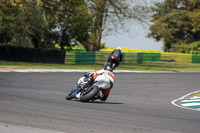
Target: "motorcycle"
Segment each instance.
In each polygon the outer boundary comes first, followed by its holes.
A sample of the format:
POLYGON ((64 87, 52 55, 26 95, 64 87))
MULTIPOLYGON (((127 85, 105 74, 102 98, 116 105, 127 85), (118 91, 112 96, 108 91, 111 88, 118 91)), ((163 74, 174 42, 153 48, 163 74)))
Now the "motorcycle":
POLYGON ((94 70, 87 72, 89 73, 85 75, 79 79, 75 86, 66 96, 66 100, 69 100, 76 99, 82 102, 87 102, 91 100, 93 101, 99 99, 104 102, 107 98, 110 92, 114 82, 115 78, 114 74, 110 71, 102 69, 99 70, 94 70), (90 78, 92 77, 92 83, 90 79, 90 78))

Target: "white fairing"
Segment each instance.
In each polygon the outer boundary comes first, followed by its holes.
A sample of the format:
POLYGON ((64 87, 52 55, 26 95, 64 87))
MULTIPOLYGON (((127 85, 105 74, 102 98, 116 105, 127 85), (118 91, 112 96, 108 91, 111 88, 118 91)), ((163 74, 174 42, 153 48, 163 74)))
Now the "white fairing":
MULTIPOLYGON (((106 89, 111 88, 114 82, 115 77, 113 73, 109 71, 104 70, 100 70, 100 71, 93 72, 93 73, 98 75, 98 76, 95 80, 96 83, 93 84, 95 85, 102 89, 106 89)), ((86 80, 86 82, 84 81, 85 77, 81 77, 78 81, 77 84, 84 84, 88 82, 86 80)))
POLYGON ((85 80, 85 77, 81 77, 78 81, 77 84, 84 84, 85 83, 84 78, 85 80))
POLYGON ((103 74, 98 76, 95 81, 97 81, 94 85, 98 86, 99 88, 106 89, 111 88, 114 82, 115 76, 114 78, 114 74, 108 71, 104 71, 103 74))

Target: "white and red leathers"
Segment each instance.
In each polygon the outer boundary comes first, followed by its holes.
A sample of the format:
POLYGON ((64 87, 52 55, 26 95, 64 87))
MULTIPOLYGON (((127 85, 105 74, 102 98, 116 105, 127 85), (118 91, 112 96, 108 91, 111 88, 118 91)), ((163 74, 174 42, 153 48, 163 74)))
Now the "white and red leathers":
POLYGON ((105 101, 107 99, 112 87, 113 87, 113 85, 115 77, 113 73, 109 71, 102 69, 98 70, 92 70, 88 72, 91 74, 93 74, 93 80, 98 82, 93 83, 95 84, 94 85, 98 86, 101 90, 103 94, 103 100, 105 101))

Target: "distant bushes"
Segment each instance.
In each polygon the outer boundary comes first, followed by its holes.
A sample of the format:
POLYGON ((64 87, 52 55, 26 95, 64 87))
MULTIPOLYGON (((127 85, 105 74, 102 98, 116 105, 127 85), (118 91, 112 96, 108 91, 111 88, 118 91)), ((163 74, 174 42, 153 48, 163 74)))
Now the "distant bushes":
POLYGON ((190 44, 183 44, 178 47, 180 47, 179 52, 183 53, 194 54, 200 54, 200 41, 196 41, 198 42, 194 42, 190 44))

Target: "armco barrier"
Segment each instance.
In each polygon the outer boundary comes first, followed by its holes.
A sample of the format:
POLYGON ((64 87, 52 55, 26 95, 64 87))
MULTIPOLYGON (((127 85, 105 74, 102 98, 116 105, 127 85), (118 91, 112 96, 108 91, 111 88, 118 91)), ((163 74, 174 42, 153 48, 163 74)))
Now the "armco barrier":
POLYGON ((178 63, 192 63, 192 55, 190 54, 184 54, 170 53, 162 53, 161 56, 161 61, 169 61, 170 63, 170 61, 178 63))
POLYGON ((76 64, 95 64, 95 52, 77 52, 75 53, 76 55, 76 64))
POLYGON ((200 63, 200 55, 192 55, 192 63, 200 63))
MULTIPOLYGON (((78 51, 80 52, 66 52, 65 63, 66 64, 105 64, 106 61, 110 54, 110 52, 82 52, 78 51)), ((127 63, 125 62, 129 59, 125 60, 127 58, 123 58, 121 64, 127 63)), ((136 58, 130 58, 130 60, 136 60, 138 59, 136 58)), ((124 57, 128 54, 124 53, 124 57)), ((135 56, 136 55, 132 56, 135 57, 135 56)), ((137 61, 135 61, 136 64, 137 61)))
POLYGON ((110 52, 96 52, 95 55, 95 64, 104 64, 107 60, 108 56, 109 58, 110 52))
MULTIPOLYGON (((0 60, 3 61, 9 61, 28 62, 49 63, 55 63, 64 64, 62 63, 69 64, 104 64, 107 60, 107 59, 111 52, 85 52, 87 51, 71 52, 67 51, 67 52, 59 50, 47 50, 37 49, 25 48, 10 46, 0 45, 0 60)), ((121 64, 141 64, 145 62, 164 62, 183 63, 200 63, 200 55, 185 54, 169 53, 139 53, 127 52, 122 54, 124 54, 121 64)))
POLYGON ((143 53, 138 53, 137 56, 138 54, 137 61, 138 64, 142 64, 143 62, 143 53))
POLYGON ((161 53, 143 53, 143 61, 146 62, 160 61, 161 53))
POLYGON ((24 62, 28 62, 45 63, 53 63, 64 64, 65 56, 65 51, 57 50, 46 50, 40 49, 26 48, 10 46, 4 45, 5 46, 0 46, 0 60, 3 61, 7 61, 24 62))
POLYGON ((68 52, 70 51, 66 51, 65 60, 65 64, 76 64, 76 52, 70 52, 72 51, 68 52))
MULTIPOLYGON (((165 62, 182 63, 200 63, 200 55, 183 54, 169 53, 137 53, 127 52, 122 54, 124 54, 121 64, 141 64, 145 62, 165 62)), ((68 64, 104 64, 107 60, 107 59, 111 52, 67 52, 66 54, 65 63, 68 64)))

